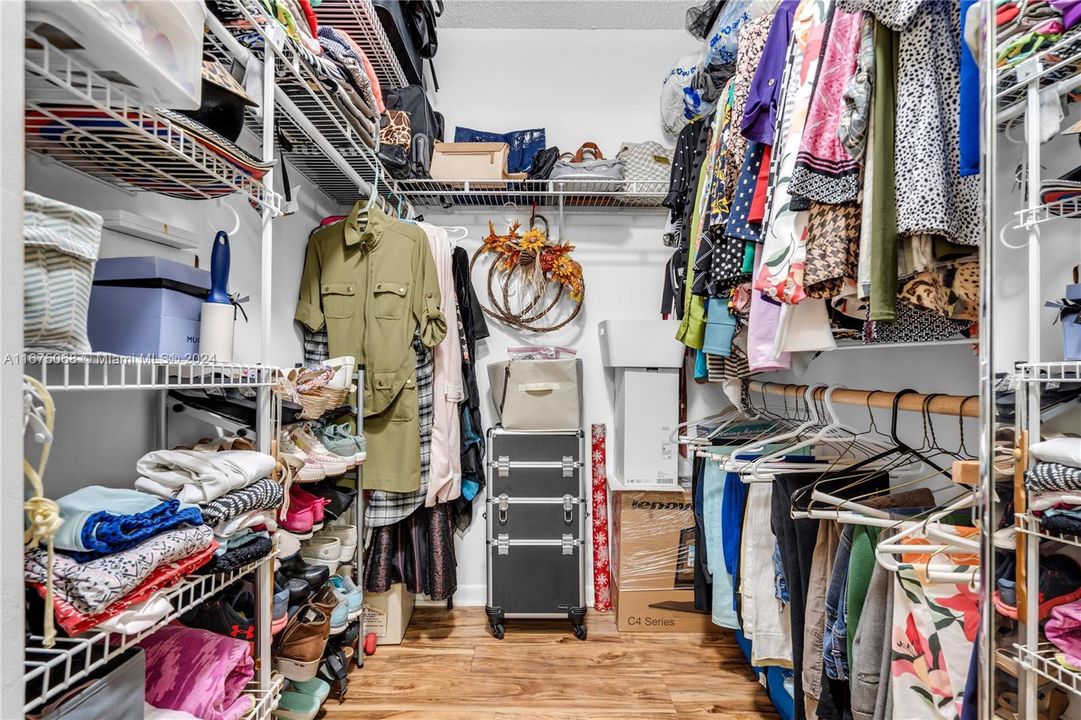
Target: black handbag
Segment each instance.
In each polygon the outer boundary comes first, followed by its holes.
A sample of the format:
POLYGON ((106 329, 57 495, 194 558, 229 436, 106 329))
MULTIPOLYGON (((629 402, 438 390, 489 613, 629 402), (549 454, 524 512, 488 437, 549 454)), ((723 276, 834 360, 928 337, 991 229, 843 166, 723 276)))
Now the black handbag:
POLYGON ((532 180, 543 180, 548 179, 553 168, 560 155, 558 147, 552 146, 538 152, 534 157, 528 172, 528 178, 532 180))

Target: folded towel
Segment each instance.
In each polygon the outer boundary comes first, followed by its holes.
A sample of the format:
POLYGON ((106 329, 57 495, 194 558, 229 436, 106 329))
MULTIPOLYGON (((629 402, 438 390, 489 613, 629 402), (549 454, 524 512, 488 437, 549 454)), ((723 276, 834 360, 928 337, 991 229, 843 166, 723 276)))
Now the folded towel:
POLYGON ((252 705, 252 697, 243 694, 245 686, 254 676, 254 664, 247 641, 231 638, 208 631, 176 625, 168 625, 139 643, 146 653, 146 679, 145 700, 155 707, 186 712, 204 720, 239 720, 252 705))
POLYGON ((63 523, 54 540, 54 546, 79 562, 85 562, 133 547, 153 536, 182 525, 199 525, 204 522, 199 508, 192 506, 183 506, 175 499, 163 500, 157 496, 135 490, 91 485, 57 499, 63 523))
POLYGON ((190 450, 157 450, 144 455, 137 463, 137 469, 141 477, 134 483, 137 488, 166 498, 175 497, 183 502, 206 503, 216 499, 233 490, 243 488, 271 474, 276 466, 273 456, 254 451, 236 450, 216 452, 205 452, 190 450))
MULTIPOLYGON (((213 533, 209 527, 202 525, 197 527, 172 530, 155 536, 132 548, 81 564, 62 554, 55 555, 53 565, 54 596, 70 603, 82 612, 92 614, 101 612, 136 588, 159 566, 178 562, 209 547, 213 542, 213 533)), ((45 550, 38 548, 25 552, 24 573, 27 582, 46 583, 48 556, 45 550)))

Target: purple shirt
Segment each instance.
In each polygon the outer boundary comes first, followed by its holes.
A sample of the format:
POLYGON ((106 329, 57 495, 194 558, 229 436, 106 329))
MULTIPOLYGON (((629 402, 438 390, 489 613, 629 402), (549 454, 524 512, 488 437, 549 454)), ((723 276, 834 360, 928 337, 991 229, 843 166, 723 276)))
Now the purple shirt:
POLYGON ((793 17, 800 0, 782 0, 777 10, 763 49, 761 60, 750 85, 744 114, 740 125, 742 134, 746 139, 773 146, 776 114, 791 34, 793 17))

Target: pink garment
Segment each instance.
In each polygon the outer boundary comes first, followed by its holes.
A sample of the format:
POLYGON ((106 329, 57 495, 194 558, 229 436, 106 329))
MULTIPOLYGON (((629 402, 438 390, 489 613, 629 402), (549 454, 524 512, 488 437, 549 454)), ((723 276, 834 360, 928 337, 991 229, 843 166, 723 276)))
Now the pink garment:
MULTIPOLYGON (((779 323, 780 306, 763 298, 760 292, 752 290, 748 325, 747 348, 748 363, 751 372, 767 372, 788 370, 791 366, 791 355, 785 351, 775 357, 773 353, 774 341, 779 323)), ((754 266, 756 275, 761 261, 761 246, 757 245, 755 251, 754 266)))
POLYGON ((364 71, 369 80, 374 101, 375 101, 376 109, 379 114, 385 113, 386 109, 381 91, 380 83, 373 66, 367 55, 363 50, 352 38, 348 33, 342 32, 355 52, 361 59, 364 71))
POLYGON ((204 630, 189 628, 179 624, 171 624, 138 643, 145 650, 146 670, 145 701, 158 708, 187 712, 202 720, 239 720, 252 706, 252 696, 243 694, 244 688, 254 678, 254 664, 247 641, 228 637, 204 630))
POLYGON ((454 285, 452 258, 452 247, 446 232, 443 228, 423 223, 417 223, 426 233, 436 268, 441 300, 440 309, 447 320, 447 336, 434 347, 434 392, 430 474, 425 505, 429 507, 458 498, 461 493, 461 440, 459 404, 465 400, 462 367, 463 360, 458 321, 458 308, 454 285))
POLYGON ((1052 609, 1050 618, 1045 625, 1045 633, 1048 640, 1064 653, 1068 662, 1076 667, 1081 666, 1081 599, 1052 609))

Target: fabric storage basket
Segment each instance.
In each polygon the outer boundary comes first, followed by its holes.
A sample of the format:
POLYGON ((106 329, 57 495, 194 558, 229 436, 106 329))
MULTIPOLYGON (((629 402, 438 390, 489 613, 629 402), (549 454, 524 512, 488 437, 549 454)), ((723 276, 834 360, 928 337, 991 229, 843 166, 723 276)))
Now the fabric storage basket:
POLYGON ((90 353, 87 331, 87 317, 95 264, 98 257, 103 219, 93 212, 29 192, 24 192, 24 343, 26 348, 63 352, 90 353))
POLYGON ((488 369, 492 396, 501 425, 505 430, 534 431, 568 431, 581 429, 580 398, 581 361, 574 359, 555 359, 551 360, 510 360, 489 364, 488 369))

